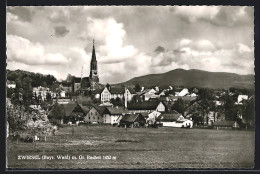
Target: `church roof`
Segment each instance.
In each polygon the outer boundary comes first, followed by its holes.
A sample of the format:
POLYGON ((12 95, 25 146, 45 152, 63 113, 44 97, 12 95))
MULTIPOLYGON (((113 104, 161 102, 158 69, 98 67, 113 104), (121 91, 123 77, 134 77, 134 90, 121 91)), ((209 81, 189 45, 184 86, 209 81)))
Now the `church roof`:
POLYGON ((93 44, 92 57, 91 62, 95 62, 96 61, 96 57, 95 50, 94 42, 93 40, 93 44))

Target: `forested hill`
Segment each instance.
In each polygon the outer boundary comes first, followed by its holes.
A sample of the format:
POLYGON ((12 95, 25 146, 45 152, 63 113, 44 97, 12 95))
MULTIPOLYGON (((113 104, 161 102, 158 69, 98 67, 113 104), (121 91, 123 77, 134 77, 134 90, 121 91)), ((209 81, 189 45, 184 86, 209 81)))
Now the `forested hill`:
POLYGON ((176 69, 165 73, 157 74, 152 74, 133 78, 128 81, 120 84, 130 85, 134 85, 138 83, 142 86, 170 86, 168 85, 175 86, 193 87, 206 88, 215 88, 213 89, 219 88, 226 89, 231 87, 240 88, 245 88, 250 89, 254 88, 254 75, 239 75, 234 73, 218 72, 211 72, 193 69, 189 70, 180 69, 176 69))
POLYGON ((29 89, 33 87, 41 86, 48 87, 52 86, 57 80, 53 75, 44 75, 39 73, 35 73, 21 70, 8 70, 7 68, 7 80, 15 81, 18 89, 21 88, 25 89, 25 90, 29 89))

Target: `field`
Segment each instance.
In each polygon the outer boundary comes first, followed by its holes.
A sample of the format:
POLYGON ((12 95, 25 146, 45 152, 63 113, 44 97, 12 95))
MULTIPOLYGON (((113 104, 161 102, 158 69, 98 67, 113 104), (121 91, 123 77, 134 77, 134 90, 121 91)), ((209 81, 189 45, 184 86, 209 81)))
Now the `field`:
POLYGON ((156 169, 161 168, 165 169, 180 168, 250 168, 254 167, 254 132, 246 131, 222 130, 200 129, 165 128, 166 127, 154 128, 123 128, 108 126, 82 126, 75 127, 65 127, 60 129, 58 133, 54 136, 47 137, 47 141, 32 143, 19 142, 7 140, 7 152, 8 168, 36 168, 83 169, 102 169, 106 168, 129 169, 138 169, 142 168, 149 169, 156 169), (57 155, 68 155, 70 159, 58 159, 57 155), (28 159, 30 155, 38 155, 39 159, 28 159), (43 159, 44 156, 53 157, 53 159, 43 159), (27 159, 17 159, 20 154, 20 158, 27 158, 27 159), (77 159, 71 159, 74 155, 77 159))

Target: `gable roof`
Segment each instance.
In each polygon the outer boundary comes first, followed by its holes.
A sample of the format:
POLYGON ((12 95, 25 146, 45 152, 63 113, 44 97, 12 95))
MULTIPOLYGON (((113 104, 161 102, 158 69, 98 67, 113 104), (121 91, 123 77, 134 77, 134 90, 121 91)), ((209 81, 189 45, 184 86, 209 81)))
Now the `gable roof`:
POLYGON ((160 120, 163 121, 177 121, 180 116, 183 116, 181 114, 174 110, 170 112, 161 113, 161 115, 159 117, 160 120))
POLYGON ((135 120, 139 117, 138 116, 144 117, 140 114, 127 114, 125 115, 124 115, 120 121, 121 122, 132 122, 137 121, 135 120))
POLYGON ((70 116, 70 115, 77 105, 78 104, 73 103, 70 103, 66 104, 60 104, 63 105, 64 110, 65 112, 64 111, 65 115, 63 116, 70 116))
POLYGON ((90 111, 91 107, 85 106, 84 106, 81 104, 78 105, 82 108, 82 109, 85 114, 86 114, 90 111))
MULTIPOLYGON (((161 101, 155 100, 151 101, 147 101, 134 103, 129 103, 128 105, 128 109, 131 110, 156 110, 157 107, 161 101)), ((162 102, 165 107, 166 105, 162 102)))
POLYGON ((111 94, 124 94, 125 92, 125 88, 119 87, 121 88, 112 88, 109 90, 111 94))
POLYGON ((128 111, 121 107, 107 107, 108 110, 111 115, 122 115, 124 113, 128 113, 128 111))

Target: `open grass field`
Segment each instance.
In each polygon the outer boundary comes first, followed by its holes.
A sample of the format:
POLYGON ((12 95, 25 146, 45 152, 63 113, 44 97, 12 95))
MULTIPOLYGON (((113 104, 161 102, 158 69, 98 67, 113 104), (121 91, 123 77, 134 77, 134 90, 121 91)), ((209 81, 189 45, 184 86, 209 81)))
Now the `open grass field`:
POLYGON ((246 131, 222 130, 167 128, 163 127, 157 128, 123 128, 107 126, 82 126, 74 127, 74 135, 71 127, 65 127, 60 129, 57 135, 48 137, 46 142, 26 143, 7 140, 7 152, 8 168, 33 168, 86 169, 102 169, 106 168, 129 169, 138 169, 142 168, 149 169, 156 169, 161 168, 165 169, 180 168, 250 168, 254 167, 254 132, 246 131), (39 159, 18 159, 18 155, 39 155, 39 159), (56 155, 69 155, 70 159, 58 159, 56 155), (41 159, 45 156, 53 156, 53 159, 41 159), (74 155, 77 159, 71 159, 74 155), (86 159, 79 159, 80 156, 86 159), (90 159, 95 157, 99 159, 90 159))

